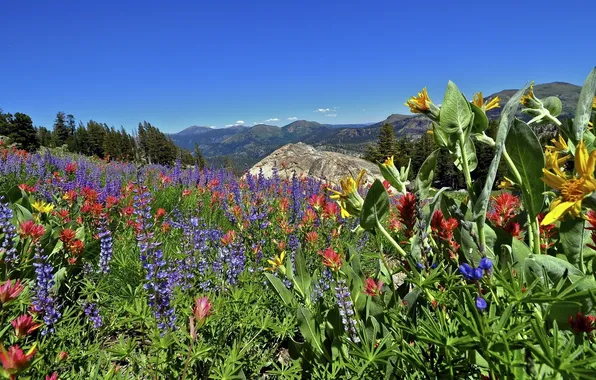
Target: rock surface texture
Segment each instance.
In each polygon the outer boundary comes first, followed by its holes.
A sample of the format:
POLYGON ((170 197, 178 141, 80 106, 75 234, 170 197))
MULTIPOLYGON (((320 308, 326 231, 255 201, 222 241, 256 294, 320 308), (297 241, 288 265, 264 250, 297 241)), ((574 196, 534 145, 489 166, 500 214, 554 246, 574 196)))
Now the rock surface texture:
POLYGON ((264 176, 270 178, 273 174, 274 168, 278 168, 278 175, 282 178, 292 178, 294 171, 297 176, 308 176, 326 181, 331 184, 338 185, 339 181, 349 175, 356 177, 361 169, 365 169, 364 183, 372 183, 377 178, 383 180, 378 167, 374 164, 362 159, 335 152, 321 151, 317 150, 311 146, 303 143, 296 143, 294 144, 288 144, 278 149, 253 166, 249 171, 251 174, 256 175, 262 170, 264 176))

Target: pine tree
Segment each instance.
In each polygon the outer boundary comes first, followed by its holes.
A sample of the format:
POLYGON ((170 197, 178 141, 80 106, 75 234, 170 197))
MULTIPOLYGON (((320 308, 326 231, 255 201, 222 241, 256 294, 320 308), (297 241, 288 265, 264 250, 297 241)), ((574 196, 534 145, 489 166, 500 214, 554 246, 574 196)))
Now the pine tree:
POLYGON ((199 146, 197 142, 195 142, 194 145, 194 149, 193 153, 196 165, 200 168, 202 169, 205 167, 206 163, 205 159, 200 150, 199 146))
POLYGON ((59 147, 67 143, 67 139, 71 136, 70 130, 67 124, 66 115, 62 112, 58 112, 54 124, 54 136, 55 146, 59 147))
POLYGON ((385 123, 380 129, 377 143, 369 145, 363 158, 374 163, 382 162, 385 158, 393 156, 398 156, 399 151, 398 148, 398 142, 396 138, 393 124, 385 123))
POLYGON ((36 131, 33 125, 32 119, 28 115, 18 112, 14 115, 12 124, 9 130, 8 137, 21 148, 30 151, 37 150, 40 146, 36 131))
POLYGON ((38 142, 39 140, 41 146, 48 147, 52 147, 53 145, 53 136, 51 131, 46 128, 42 126, 41 126, 37 128, 37 134, 38 142))

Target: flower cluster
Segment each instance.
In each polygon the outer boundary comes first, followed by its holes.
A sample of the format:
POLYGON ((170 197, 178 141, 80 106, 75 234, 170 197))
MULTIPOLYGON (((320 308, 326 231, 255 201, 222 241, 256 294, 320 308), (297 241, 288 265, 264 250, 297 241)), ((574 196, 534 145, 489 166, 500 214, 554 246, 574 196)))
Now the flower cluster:
POLYGON ((335 288, 335 296, 338 304, 343 326, 353 342, 359 343, 360 339, 357 334, 356 329, 356 321, 354 317, 354 307, 349 290, 344 279, 339 279, 335 288))
POLYGON ((520 207, 521 203, 519 198, 508 192, 504 192, 495 197, 492 198, 492 210, 487 213, 487 218, 495 227, 502 228, 510 234, 515 237, 521 238, 521 228, 520 223, 516 221, 517 217, 520 212, 520 207))
POLYGON ((85 314, 93 324, 94 328, 97 329, 103 326, 103 321, 96 303, 92 303, 88 302, 86 303, 85 303, 83 308, 85 314))
POLYGON ((6 263, 14 263, 17 259, 17 251, 13 241, 17 237, 16 228, 12 223, 13 213, 12 209, 6 204, 2 202, 2 198, 0 198, 0 256, 6 263))
POLYGON ((99 231, 98 236, 100 240, 99 270, 102 273, 108 273, 110 269, 109 265, 113 255, 113 246, 112 235, 108 223, 108 218, 105 213, 100 219, 99 231))
POLYGON ((61 316, 52 289, 54 285, 53 272, 53 266, 48 262, 47 258, 39 244, 35 245, 34 264, 36 276, 34 288, 34 294, 32 298, 32 304, 35 312, 42 315, 45 325, 41 335, 54 332, 54 326, 61 316))
POLYGON ((451 258, 457 258, 457 253, 460 247, 459 243, 455 240, 454 233, 459 224, 457 220, 452 217, 448 219, 445 218, 443 212, 440 210, 436 210, 433 214, 431 220, 431 228, 432 236, 436 243, 442 248, 446 250, 451 258))

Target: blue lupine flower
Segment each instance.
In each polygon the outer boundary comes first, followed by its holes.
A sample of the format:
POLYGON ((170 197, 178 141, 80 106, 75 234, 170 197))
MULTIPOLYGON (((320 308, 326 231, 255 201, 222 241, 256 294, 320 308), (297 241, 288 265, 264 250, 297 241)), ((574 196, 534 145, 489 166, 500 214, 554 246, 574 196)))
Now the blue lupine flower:
POLYGON ((485 311, 485 310, 488 306, 487 302, 482 297, 478 296, 476 299, 476 307, 481 311, 485 311))
POLYGON ((336 292, 335 296, 338 303, 340 315, 342 319, 342 323, 351 340, 356 343, 360 343, 360 339, 356 331, 356 321, 354 318, 354 307, 349 290, 344 279, 337 280, 336 292))
POLYGON ((487 257, 484 257, 480 260, 479 267, 480 268, 484 270, 487 271, 491 270, 493 264, 491 260, 487 257))
POLYGON ((469 264, 465 263, 459 267, 459 269, 462 274, 467 280, 474 281, 479 281, 483 276, 483 272, 481 268, 472 268, 469 264))
POLYGON ((103 321, 98 309, 97 305, 94 303, 85 303, 84 306, 84 312, 85 314, 93 324, 94 328, 97 329, 103 326, 103 321))

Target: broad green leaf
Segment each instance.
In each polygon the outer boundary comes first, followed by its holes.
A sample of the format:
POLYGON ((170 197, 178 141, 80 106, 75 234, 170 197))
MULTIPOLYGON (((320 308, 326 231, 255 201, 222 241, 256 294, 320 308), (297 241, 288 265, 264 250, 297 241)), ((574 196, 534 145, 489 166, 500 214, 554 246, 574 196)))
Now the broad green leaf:
POLYGON ((551 281, 556 282, 560 280, 565 274, 570 275, 582 275, 581 271, 570 263, 559 258, 547 255, 539 255, 531 254, 526 259, 524 263, 524 274, 526 279, 526 283, 530 284, 537 278, 543 282, 545 281, 544 273, 545 271, 551 281))
POLYGON ((560 99, 558 97, 554 96, 550 96, 546 98, 541 100, 543 103, 544 108, 546 108, 552 116, 556 117, 560 115, 562 111, 562 103, 560 99))
POLYGON ((295 254, 294 259, 296 269, 295 280, 295 284, 305 299, 309 299, 310 295, 311 277, 306 266, 305 259, 301 249, 298 249, 295 254))
POLYGON ((66 269, 68 269, 66 267, 62 267, 55 273, 53 278, 54 280, 54 284, 52 288, 55 293, 55 294, 59 294, 58 290, 62 284, 65 280, 68 274, 66 269))
POLYGON ((520 99, 527 90, 529 84, 527 84, 514 95, 513 95, 503 108, 500 119, 495 141, 495 153, 487 174, 486 181, 482 190, 478 195, 473 207, 473 219, 484 226, 486 214, 491 193, 496 177, 506 139, 512 124, 520 103, 520 99))
POLYGON ((34 219, 32 214, 29 209, 28 209, 21 205, 17 203, 15 203, 15 215, 17 219, 19 222, 28 220, 32 220, 34 219))
POLYGON ((576 146, 582 139, 584 131, 587 127, 591 117, 593 100, 596 93, 596 68, 595 66, 588 76, 582 88, 578 102, 571 132, 569 137, 576 146))
POLYGON ((584 250, 585 240, 585 232, 584 227, 585 223, 585 219, 575 219, 571 220, 566 220, 560 223, 559 231, 561 250, 565 255, 568 261, 572 264, 576 265, 579 263, 580 253, 583 248, 584 250))
MULTIPOLYGON (((468 168, 470 172, 474 171, 476 168, 478 163, 476 153, 476 149, 474 143, 470 137, 466 137, 464 145, 465 151, 467 158, 468 164, 468 168)), ((459 144, 455 145, 455 151, 451 155, 455 165, 461 172, 463 169, 463 156, 459 144)))
POLYGON ((293 300, 293 296, 291 292, 290 292, 279 278, 270 273, 265 273, 265 275, 276 292, 281 299, 285 306, 290 306, 293 300))
POLYGON ((452 81, 449 81, 440 112, 440 129, 449 134, 455 133, 461 130, 466 136, 469 131, 473 115, 471 109, 470 104, 452 81))
POLYGON ((365 229, 370 230, 374 229, 378 222, 382 222, 389 212, 390 203, 389 202, 389 197, 386 190, 381 181, 377 179, 372 185, 368 192, 363 204, 360 219, 360 226, 365 229))
POLYGON ((425 160, 420 168, 415 181, 416 191, 418 194, 418 199, 423 200, 428 198, 435 172, 437 163, 437 159, 441 149, 437 149, 430 154, 425 160))
POLYGON ((317 353, 324 354, 323 346, 321 341, 320 334, 320 330, 318 325, 315 319, 312 314, 308 309, 302 307, 297 310, 297 318, 299 326, 300 331, 306 340, 317 353))
POLYGON ((489 124, 488 119, 484 111, 473 103, 470 103, 471 110, 473 113, 474 117, 473 119, 471 133, 481 133, 488 129, 489 124))
POLYGON ((506 141, 506 149, 521 177, 522 183, 521 183, 524 207, 531 218, 535 218, 543 207, 544 199, 545 184, 541 179, 543 174, 542 170, 545 166, 545 160, 541 145, 533 130, 525 122, 515 119, 513 128, 510 131, 506 141))

